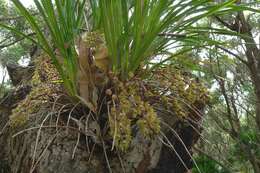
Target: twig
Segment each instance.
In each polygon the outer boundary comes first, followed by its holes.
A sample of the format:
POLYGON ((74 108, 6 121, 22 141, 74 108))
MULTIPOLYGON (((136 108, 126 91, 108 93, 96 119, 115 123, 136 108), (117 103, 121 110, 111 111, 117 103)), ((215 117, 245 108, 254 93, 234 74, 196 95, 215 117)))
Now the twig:
POLYGON ((247 61, 243 59, 242 60, 242 56, 241 58, 240 56, 225 48, 221 46, 217 45, 216 46, 216 47, 231 55, 233 56, 243 63, 248 66, 249 65, 247 61))
MULTIPOLYGON (((24 37, 20 38, 10 43, 4 45, 0 45, 0 50, 7 47, 11 46, 25 39, 27 37, 24 37)), ((29 37, 35 35, 35 33, 31 33, 25 36, 29 37)))
MULTIPOLYGON (((24 18, 24 16, 12 16, 10 17, 2 17, 0 18, 0 22, 8 21, 22 19, 20 18, 24 18)), ((38 15, 38 13, 34 13, 32 14, 33 16, 38 15)))

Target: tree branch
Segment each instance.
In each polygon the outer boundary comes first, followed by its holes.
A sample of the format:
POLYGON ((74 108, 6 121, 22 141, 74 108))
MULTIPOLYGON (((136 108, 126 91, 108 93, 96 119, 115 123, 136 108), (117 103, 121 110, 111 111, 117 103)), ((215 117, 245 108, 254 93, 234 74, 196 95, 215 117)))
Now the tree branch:
POLYGON ((6 36, 2 41, 1 39, 0 44, 4 43, 5 42, 11 38, 12 38, 12 35, 8 35, 10 36, 6 36))
MULTIPOLYGON (((25 39, 27 37, 24 37, 20 38, 10 43, 2 45, 0 45, 0 50, 7 47, 11 46, 25 39)), ((35 33, 31 33, 27 35, 28 37, 31 36, 35 35, 35 33)))
POLYGON ((221 46, 217 45, 216 46, 216 47, 231 55, 233 56, 246 65, 249 66, 249 63, 241 57, 240 56, 225 48, 221 46))
POLYGON ((11 17, 2 17, 0 18, 0 22, 11 21, 11 20, 15 20, 25 17, 23 16, 13 16, 11 17))
POLYGON ((234 28, 235 27, 230 24, 226 22, 219 17, 218 16, 214 16, 216 20, 229 29, 233 31, 236 31, 236 29, 234 28))
MULTIPOLYGON (((10 17, 0 17, 0 22, 10 21, 13 20, 17 20, 25 17, 23 16, 12 16, 10 17)), ((33 16, 38 15, 38 13, 34 13, 32 14, 33 16)))

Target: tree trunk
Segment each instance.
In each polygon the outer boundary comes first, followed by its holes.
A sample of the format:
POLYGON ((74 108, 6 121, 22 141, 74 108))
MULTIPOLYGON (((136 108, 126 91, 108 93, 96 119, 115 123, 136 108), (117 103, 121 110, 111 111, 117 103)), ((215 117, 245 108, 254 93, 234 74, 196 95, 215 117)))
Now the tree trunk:
MULTIPOLYGON (((13 126, 10 122, 10 118, 14 111, 21 102, 26 99, 31 92, 33 86, 29 85, 22 85, 17 87, 5 96, 0 103, 0 113, 1 117, 0 129, 4 129, 0 134, 0 143, 1 147, 0 156, 0 172, 9 173, 83 173, 87 172, 96 173, 104 173, 108 172, 119 173, 125 172, 130 173, 184 173, 193 167, 191 156, 192 154, 191 148, 195 144, 199 137, 201 114, 199 117, 197 112, 202 113, 205 105, 197 102, 196 110, 189 110, 189 117, 191 121, 178 119, 171 117, 165 113, 157 112, 158 116, 170 126, 166 128, 162 126, 161 130, 165 137, 163 140, 159 137, 149 140, 145 138, 137 131, 134 136, 130 148, 125 152, 111 150, 111 145, 105 141, 105 137, 101 141, 86 133, 76 126, 66 126, 67 119, 70 115, 70 111, 63 111, 61 108, 58 117, 52 116, 52 108, 43 106, 45 103, 41 105, 41 109, 37 110, 38 115, 42 113, 42 117, 30 117, 29 123, 19 126, 13 126), (57 124, 58 121, 63 123, 57 124)), ((60 102, 65 102, 62 97, 60 102)), ((77 122, 75 120, 72 124, 77 122)))

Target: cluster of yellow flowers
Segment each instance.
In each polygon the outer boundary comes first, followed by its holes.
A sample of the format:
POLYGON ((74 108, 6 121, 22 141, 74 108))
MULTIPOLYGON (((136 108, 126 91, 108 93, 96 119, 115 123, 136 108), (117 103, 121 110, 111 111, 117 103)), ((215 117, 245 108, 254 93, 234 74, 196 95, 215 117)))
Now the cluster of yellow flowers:
POLYGON ((115 94, 111 94, 111 101, 109 115, 110 134, 113 138, 116 147, 122 151, 126 151, 130 145, 133 135, 133 128, 137 127, 140 131, 143 137, 151 139, 152 138, 159 133, 160 129, 160 121, 156 113, 151 105, 141 97, 142 94, 140 90, 139 81, 128 81, 127 83, 117 82, 115 91, 115 94))
POLYGON ((42 56, 44 57, 39 57, 35 63, 36 68, 32 77, 31 84, 32 88, 31 92, 27 95, 25 99, 20 102, 15 109, 12 110, 12 114, 10 117, 10 123, 11 127, 18 127, 23 125, 28 122, 28 121, 32 115, 39 113, 39 110, 45 106, 50 106, 49 99, 53 96, 57 96, 60 85, 56 82, 60 80, 59 79, 57 71, 51 63, 49 58, 42 56))
POLYGON ((100 45, 104 45, 105 44, 105 40, 104 35, 102 32, 97 31, 95 32, 88 32, 84 34, 83 34, 82 38, 85 43, 87 43, 88 48, 92 48, 97 49, 100 45))
POLYGON ((201 104, 205 105, 209 100, 209 93, 206 88, 198 79, 193 78, 191 74, 183 74, 182 70, 171 68, 160 69, 160 70, 156 71, 154 77, 158 84, 153 86, 150 96, 151 97, 155 95, 159 96, 158 100, 165 105, 163 106, 172 112, 173 112, 180 118, 185 118, 190 113, 191 109, 196 107, 196 104, 201 104))
POLYGON ((143 81, 136 78, 126 82, 121 82, 115 77, 113 81, 113 88, 108 90, 106 93, 111 97, 109 105, 109 117, 110 135, 113 137, 114 145, 123 151, 127 150, 131 143, 132 139, 135 134, 132 134, 136 126, 143 136, 144 137, 150 139, 157 135, 160 131, 160 121, 155 110, 156 105, 159 103, 160 107, 174 113, 177 119, 183 119, 188 116, 192 108, 196 109, 196 104, 206 104, 209 99, 207 89, 198 81, 190 75, 186 75, 180 70, 172 68, 166 68, 155 71, 153 77, 149 80, 143 81))

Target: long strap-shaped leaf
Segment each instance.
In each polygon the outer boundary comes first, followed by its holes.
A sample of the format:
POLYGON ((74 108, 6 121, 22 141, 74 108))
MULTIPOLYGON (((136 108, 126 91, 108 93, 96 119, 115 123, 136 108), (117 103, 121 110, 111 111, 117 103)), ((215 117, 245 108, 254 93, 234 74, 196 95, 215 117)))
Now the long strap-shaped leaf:
POLYGON ((34 0, 36 6, 49 30, 52 42, 59 52, 59 56, 56 55, 53 50, 53 46, 49 43, 47 39, 44 35, 39 24, 36 21, 36 20, 21 3, 19 0, 12 0, 12 1, 19 11, 26 19, 30 25, 32 29, 36 34, 38 42, 37 42, 43 49, 51 58, 61 77, 64 82, 64 84, 70 95, 75 96, 77 95, 77 87, 76 78, 78 65, 77 62, 77 53, 76 53, 74 40, 79 32, 80 27, 82 23, 82 19, 84 11, 84 7, 86 0, 78 0, 74 1, 66 0, 55 0, 55 4, 50 0, 34 0))
MULTIPOLYGON (((222 3, 215 3, 210 0, 146 0, 134 0, 130 1, 122 0, 96 0, 92 2, 92 9, 94 13, 94 17, 98 18, 98 22, 101 22, 101 26, 104 33, 112 64, 112 70, 117 73, 121 74, 122 78, 126 79, 130 73, 134 73, 140 66, 142 62, 148 62, 150 57, 158 54, 174 42, 169 40, 174 38, 157 36, 161 33, 186 34, 185 38, 180 39, 178 37, 175 41, 183 41, 195 44, 195 37, 199 37, 199 33, 206 33, 205 29, 198 28, 195 30, 193 25, 201 19, 210 16, 214 14, 231 12, 244 10, 259 11, 246 7, 234 5, 236 1, 234 0, 228 0, 222 3)), ((201 42, 197 39, 198 44, 201 42)))

